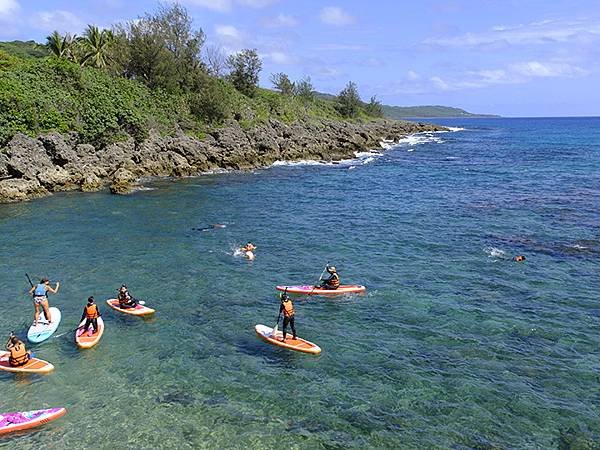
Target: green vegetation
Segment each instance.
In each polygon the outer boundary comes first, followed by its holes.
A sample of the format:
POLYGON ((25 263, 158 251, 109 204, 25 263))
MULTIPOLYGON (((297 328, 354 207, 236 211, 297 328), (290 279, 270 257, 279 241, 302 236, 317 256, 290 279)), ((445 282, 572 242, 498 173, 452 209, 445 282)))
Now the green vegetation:
POLYGON ((459 108, 440 106, 416 106, 406 107, 382 105, 382 111, 384 116, 391 119, 396 119, 424 117, 438 118, 451 117, 498 117, 500 116, 485 114, 473 114, 459 108))
POLYGON ((114 26, 112 30, 103 30, 89 24, 81 36, 53 33, 47 37, 46 47, 31 41, 0 43, 0 147, 18 132, 34 135, 50 131, 77 132, 82 141, 100 145, 124 139, 128 134, 141 141, 152 128, 168 135, 178 129, 195 136, 202 136, 209 128, 221 126, 227 119, 235 119, 243 126, 252 126, 274 118, 287 122, 314 118, 367 120, 380 115, 372 106, 361 102, 354 83, 349 83, 351 98, 343 91, 340 96, 329 99, 317 98, 309 77, 293 83, 285 73, 272 75, 277 92, 258 87, 258 78, 262 64, 255 50, 247 49, 226 58, 222 51, 213 47, 203 52, 204 34, 201 29, 194 29, 191 18, 180 4, 165 4, 154 14, 147 14, 135 21, 114 26))

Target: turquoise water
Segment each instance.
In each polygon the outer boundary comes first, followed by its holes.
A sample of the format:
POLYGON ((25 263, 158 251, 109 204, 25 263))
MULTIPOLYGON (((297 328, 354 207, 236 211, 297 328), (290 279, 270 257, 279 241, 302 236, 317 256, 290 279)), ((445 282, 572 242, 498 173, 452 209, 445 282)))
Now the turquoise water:
POLYGON ((249 173, 234 173, 147 183, 149 189, 124 198, 102 193, 68 193, 24 204, 0 205, 0 332, 26 334, 32 311, 24 272, 62 281, 60 292, 50 300, 64 315, 56 337, 32 347, 38 356, 57 366, 51 375, 22 377, 0 373, 0 412, 66 405, 68 415, 36 432, 0 440, 0 448, 369 448, 557 448, 562 432, 572 427, 582 439, 600 441, 600 119, 588 119, 493 119, 436 121, 465 130, 414 137, 387 152, 336 165, 287 165, 249 173), (324 352, 316 357, 274 348, 255 337, 253 328, 258 322, 273 326, 279 309, 274 285, 315 282, 327 261, 336 264, 343 282, 366 284, 367 295, 296 300, 298 334, 320 345, 324 352), (77 326, 87 296, 98 298, 107 329, 98 347, 78 351, 69 331, 77 326), (103 306, 123 281, 158 312, 152 319, 129 318, 103 306), (234 249, 250 239, 258 246, 256 261, 248 262, 234 255, 234 249), (193 231, 214 222, 228 225, 223 230, 193 231), (510 261, 515 254, 527 255, 525 264, 510 261))

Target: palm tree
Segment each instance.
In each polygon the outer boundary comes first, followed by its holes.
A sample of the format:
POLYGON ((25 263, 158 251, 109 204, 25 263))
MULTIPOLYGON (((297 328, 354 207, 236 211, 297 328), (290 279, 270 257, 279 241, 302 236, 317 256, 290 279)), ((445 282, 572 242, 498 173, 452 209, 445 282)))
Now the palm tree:
POLYGON ((100 31, 98 27, 89 24, 83 36, 80 40, 83 46, 84 51, 84 55, 81 60, 81 65, 89 65, 98 68, 105 68, 110 60, 110 45, 114 38, 113 33, 109 30, 104 29, 100 31))
POLYGON ((76 41, 76 36, 67 33, 62 37, 56 30, 46 38, 47 41, 46 45, 54 55, 60 58, 73 59, 74 57, 74 45, 76 41))

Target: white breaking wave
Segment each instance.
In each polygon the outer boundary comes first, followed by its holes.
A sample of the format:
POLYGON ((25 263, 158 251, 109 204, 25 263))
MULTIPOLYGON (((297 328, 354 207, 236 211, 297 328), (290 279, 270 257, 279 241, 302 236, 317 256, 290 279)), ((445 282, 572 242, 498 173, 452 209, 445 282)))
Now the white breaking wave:
MULTIPOLYGON (((355 153, 355 158, 336 161, 310 160, 298 160, 294 161, 280 160, 274 162, 270 167, 291 166, 340 166, 344 167, 349 166, 349 170, 355 169, 359 165, 367 165, 383 155, 383 152, 375 150, 370 151, 358 152, 355 153)), ((449 131, 422 132, 409 135, 396 141, 385 139, 381 139, 380 144, 381 148, 385 150, 403 146, 413 147, 417 145, 428 143, 444 143, 445 141, 440 137, 435 135, 438 133, 455 132, 464 130, 464 128, 454 127, 447 127, 449 131)), ((414 151, 410 147, 407 151, 414 151)))
POLYGON ((502 250, 495 247, 487 247, 483 250, 488 254, 489 257, 496 258, 504 258, 507 254, 502 250))

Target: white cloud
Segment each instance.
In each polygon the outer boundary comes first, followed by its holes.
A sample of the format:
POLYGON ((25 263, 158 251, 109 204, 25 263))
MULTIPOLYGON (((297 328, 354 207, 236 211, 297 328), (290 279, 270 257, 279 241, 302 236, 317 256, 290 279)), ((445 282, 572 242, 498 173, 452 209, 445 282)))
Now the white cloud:
POLYGON ((277 2, 279 0, 238 0, 239 3, 253 8, 262 8, 268 6, 277 2))
POLYGON ((190 5, 202 7, 208 9, 219 12, 229 12, 232 8, 232 0, 184 0, 185 3, 190 5))
POLYGON ((279 0, 238 0, 234 2, 234 0, 183 0, 183 2, 189 5, 205 8, 213 11, 225 13, 230 12, 236 4, 253 8, 262 8, 271 5, 279 0))
POLYGON ((429 38, 422 42, 427 46, 440 47, 471 47, 496 45, 500 44, 519 45, 542 44, 552 44, 566 42, 594 42, 600 40, 600 22, 596 20, 581 19, 568 21, 560 20, 548 20, 516 25, 497 25, 486 31, 475 33, 468 33, 458 36, 429 38))
POLYGON ((260 55, 263 59, 268 59, 277 64, 292 64, 296 62, 296 59, 290 55, 284 52, 280 51, 272 51, 268 53, 264 53, 260 55))
POLYGON ((298 23, 297 19, 292 16, 281 13, 274 17, 265 18, 262 22, 264 27, 275 28, 290 28, 296 26, 298 23))
POLYGON ((528 62, 522 62, 511 65, 511 69, 516 73, 528 77, 563 77, 572 78, 586 75, 590 72, 582 68, 561 62, 549 62, 543 63, 536 61, 530 61, 528 62))
POLYGON ((527 61, 513 63, 502 68, 475 70, 470 70, 446 76, 435 75, 424 78, 413 71, 408 71, 406 77, 381 88, 382 94, 423 94, 444 91, 457 91, 483 88, 496 85, 517 84, 524 84, 540 78, 574 78, 588 75, 590 71, 563 61, 527 61))
POLYGON ((17 12, 20 8, 18 2, 15 0, 0 0, 0 17, 4 16, 8 16, 17 12))
POLYGON ((336 26, 342 26, 351 24, 355 22, 355 19, 339 7, 331 6, 322 9, 319 15, 320 20, 324 23, 336 26))
POLYGON ((420 78, 418 74, 414 71, 413 70, 409 70, 407 74, 408 81, 409 80, 416 80, 420 78))
POLYGON ((71 12, 62 10, 57 10, 55 11, 42 11, 34 14, 29 21, 30 25, 35 28, 44 31, 50 32, 56 30, 60 32, 80 33, 85 27, 85 23, 71 12))
POLYGON ((238 29, 231 25, 215 25, 215 31, 216 35, 220 38, 224 38, 228 40, 237 40, 241 39, 241 34, 238 29))
POLYGON ((364 50, 367 48, 363 45, 347 44, 323 44, 316 47, 316 50, 321 51, 355 51, 364 50))

